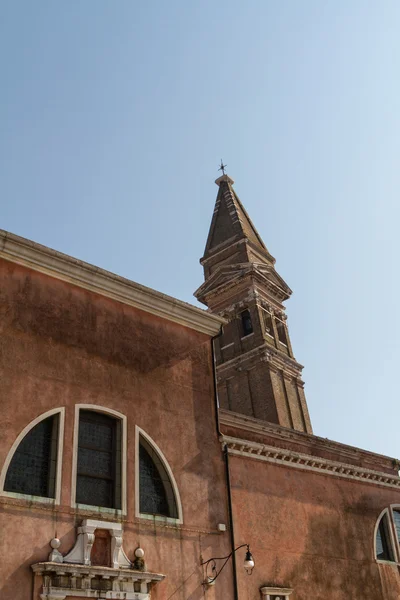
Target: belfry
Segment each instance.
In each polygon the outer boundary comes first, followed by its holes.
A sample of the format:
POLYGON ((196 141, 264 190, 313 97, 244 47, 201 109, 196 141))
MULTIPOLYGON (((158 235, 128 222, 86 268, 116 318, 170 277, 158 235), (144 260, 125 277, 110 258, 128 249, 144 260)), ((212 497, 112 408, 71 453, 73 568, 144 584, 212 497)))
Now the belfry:
POLYGON ((219 188, 204 254, 200 261, 204 269, 205 281, 195 293, 196 298, 207 306, 210 312, 224 317, 228 322, 215 344, 219 402, 221 408, 304 432, 312 433, 311 425, 304 392, 304 384, 301 378, 302 367, 294 358, 288 330, 283 302, 291 296, 291 290, 275 269, 275 259, 269 252, 233 188, 234 182, 226 173, 215 181, 219 188))

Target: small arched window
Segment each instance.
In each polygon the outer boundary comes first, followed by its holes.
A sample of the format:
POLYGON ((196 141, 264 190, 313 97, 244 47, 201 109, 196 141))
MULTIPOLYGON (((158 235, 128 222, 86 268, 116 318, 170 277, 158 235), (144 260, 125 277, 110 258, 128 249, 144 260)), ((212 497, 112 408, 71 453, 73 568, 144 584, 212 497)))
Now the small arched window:
POLYGON ((59 430, 59 414, 57 413, 41 420, 28 431, 18 445, 11 459, 5 478, 4 491, 19 494, 48 498, 56 498, 57 457, 59 430))
POLYGON ((251 316, 250 311, 247 309, 241 313, 242 331, 242 336, 244 337, 253 333, 253 328, 251 316))
POLYGON ((380 518, 376 528, 375 549, 376 557, 378 560, 391 561, 395 561, 392 539, 390 533, 390 528, 388 512, 387 509, 380 518))
POLYGON ((177 502, 172 481, 162 460, 158 453, 141 434, 139 437, 139 510, 140 514, 167 517, 175 519, 179 519, 177 502))

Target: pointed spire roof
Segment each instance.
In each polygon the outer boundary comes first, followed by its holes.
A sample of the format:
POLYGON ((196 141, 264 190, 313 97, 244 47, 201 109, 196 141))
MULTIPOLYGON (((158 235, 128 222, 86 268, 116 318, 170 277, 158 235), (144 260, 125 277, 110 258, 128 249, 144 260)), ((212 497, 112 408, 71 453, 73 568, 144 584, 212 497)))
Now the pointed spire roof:
POLYGON ((264 253, 269 253, 264 243, 239 199, 233 188, 234 181, 225 173, 215 181, 219 188, 209 233, 204 253, 204 258, 217 247, 228 241, 237 241, 241 239, 247 239, 264 253))

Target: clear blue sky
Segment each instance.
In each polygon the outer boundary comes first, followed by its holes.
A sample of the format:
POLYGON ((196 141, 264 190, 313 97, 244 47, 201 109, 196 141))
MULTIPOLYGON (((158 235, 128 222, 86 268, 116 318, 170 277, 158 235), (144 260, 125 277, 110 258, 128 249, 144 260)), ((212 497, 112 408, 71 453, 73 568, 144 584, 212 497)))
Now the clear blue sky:
POLYGON ((400 3, 396 0, 249 0, 189 1, 87 0, 81 2, 4 0, 0 5, 0 227, 95 264, 192 303, 192 293, 203 280, 198 260, 203 252, 217 190, 214 181, 221 156, 225 161, 238 193, 272 254, 277 258, 277 269, 295 292, 287 304, 290 331, 296 357, 305 366, 306 392, 315 434, 400 457, 398 429, 400 341, 399 284, 400 156, 400 3))

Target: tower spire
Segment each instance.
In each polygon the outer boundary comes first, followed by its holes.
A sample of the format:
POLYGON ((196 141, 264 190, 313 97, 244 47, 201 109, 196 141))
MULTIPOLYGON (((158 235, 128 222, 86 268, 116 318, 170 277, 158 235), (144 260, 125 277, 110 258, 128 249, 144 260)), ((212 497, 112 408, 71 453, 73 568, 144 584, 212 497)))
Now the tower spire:
POLYGON ((203 266, 205 281, 195 293, 197 299, 207 305, 210 311, 223 316, 228 320, 221 336, 215 343, 220 404, 222 408, 302 431, 312 432, 301 376, 302 366, 295 360, 290 341, 283 302, 291 296, 291 290, 275 269, 275 260, 268 250, 233 188, 234 182, 224 171, 225 167, 221 161, 222 176, 217 179, 218 191, 214 211, 203 257, 200 261, 203 266))
POLYGON ((215 182, 219 188, 203 258, 204 261, 216 247, 222 246, 233 241, 237 242, 241 240, 246 241, 263 253, 268 260, 274 263, 275 259, 270 255, 262 239, 251 220, 235 191, 233 187, 234 181, 228 174, 224 173, 215 182))

